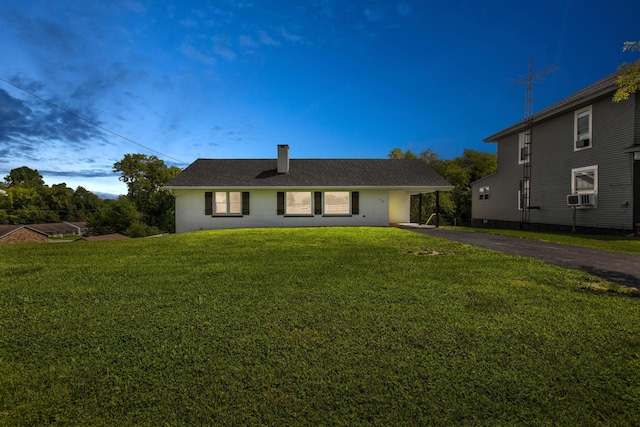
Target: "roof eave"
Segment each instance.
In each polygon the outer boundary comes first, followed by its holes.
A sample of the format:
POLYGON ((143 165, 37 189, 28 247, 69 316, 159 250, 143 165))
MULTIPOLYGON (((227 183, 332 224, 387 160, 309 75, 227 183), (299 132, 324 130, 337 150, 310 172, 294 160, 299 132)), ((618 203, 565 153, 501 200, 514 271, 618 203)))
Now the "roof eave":
POLYGON ((310 189, 308 190, 325 189, 373 190, 398 191, 405 191, 419 193, 425 193, 439 191, 452 191, 455 187, 451 185, 427 186, 360 186, 356 185, 346 186, 335 186, 331 185, 319 186, 295 185, 281 186, 215 186, 217 185, 205 186, 200 185, 198 186, 164 186, 163 189, 171 191, 178 190, 209 190, 216 188, 230 190, 267 190, 290 189, 310 189))

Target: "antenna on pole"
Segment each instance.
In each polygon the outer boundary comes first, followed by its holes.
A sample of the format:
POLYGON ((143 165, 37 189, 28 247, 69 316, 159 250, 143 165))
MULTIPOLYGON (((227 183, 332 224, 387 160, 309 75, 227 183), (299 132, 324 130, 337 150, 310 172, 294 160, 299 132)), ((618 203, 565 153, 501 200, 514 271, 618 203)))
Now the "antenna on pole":
POLYGON ((524 124, 524 131, 520 136, 519 144, 520 154, 520 162, 523 166, 523 177, 520 183, 519 206, 522 212, 521 228, 528 229, 530 224, 530 215, 531 209, 538 209, 539 207, 531 206, 531 178, 533 127, 534 105, 534 82, 541 79, 545 75, 555 70, 557 66, 552 66, 544 70, 534 74, 533 69, 533 58, 530 58, 528 76, 516 82, 513 86, 526 84, 525 93, 524 124))

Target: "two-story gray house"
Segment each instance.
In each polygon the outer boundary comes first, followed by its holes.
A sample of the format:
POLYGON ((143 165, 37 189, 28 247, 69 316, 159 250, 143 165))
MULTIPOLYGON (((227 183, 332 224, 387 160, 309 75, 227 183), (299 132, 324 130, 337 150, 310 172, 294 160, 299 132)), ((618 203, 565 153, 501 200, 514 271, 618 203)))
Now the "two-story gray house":
POLYGON ((498 159, 498 171, 472 183, 472 222, 474 226, 607 234, 628 234, 640 228, 640 96, 636 94, 626 101, 615 103, 611 99, 617 87, 616 80, 619 73, 615 73, 533 115, 531 126, 526 127, 526 121, 519 122, 485 139, 486 143, 497 143, 498 159))

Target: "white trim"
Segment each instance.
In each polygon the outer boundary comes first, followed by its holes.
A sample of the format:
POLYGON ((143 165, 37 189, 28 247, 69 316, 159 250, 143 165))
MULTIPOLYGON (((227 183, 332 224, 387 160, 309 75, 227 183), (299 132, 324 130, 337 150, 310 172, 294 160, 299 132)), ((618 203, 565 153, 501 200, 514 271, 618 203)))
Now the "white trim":
POLYGON ((574 129, 573 136, 574 134, 573 143, 574 151, 580 151, 584 150, 589 149, 593 146, 593 133, 592 118, 593 116, 592 111, 592 107, 591 105, 574 111, 574 129), (578 135, 578 121, 579 115, 588 112, 589 124, 589 130, 587 134, 578 135), (588 145, 582 147, 578 147, 577 144, 579 140, 585 140, 588 139, 589 141, 588 145))
POLYGON ((598 165, 591 166, 571 169, 571 194, 579 194, 590 193, 592 192, 597 194, 599 190, 598 187, 598 165), (576 173, 585 172, 588 171, 594 171, 594 190, 582 190, 578 191, 576 188, 576 173))
MULTIPOLYGON (((523 186, 526 191, 528 196, 527 198, 529 203, 526 207, 527 209, 530 205, 530 190, 531 192, 530 185, 530 179, 525 179, 527 180, 522 180, 519 182, 523 182, 523 186)), ((524 207, 521 203, 523 200, 522 190, 518 189, 518 198, 517 202, 518 210, 522 211, 524 207)))

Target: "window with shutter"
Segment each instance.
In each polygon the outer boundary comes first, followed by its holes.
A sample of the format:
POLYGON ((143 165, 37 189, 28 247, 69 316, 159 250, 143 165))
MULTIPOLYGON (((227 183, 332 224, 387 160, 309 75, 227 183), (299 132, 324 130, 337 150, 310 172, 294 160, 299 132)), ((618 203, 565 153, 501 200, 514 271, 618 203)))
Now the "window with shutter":
POLYGON ((205 215, 212 215, 213 213, 213 202, 212 204, 213 198, 213 193, 211 192, 205 192, 205 215))
POLYGON ((249 215, 250 213, 250 193, 248 192, 242 192, 242 215, 249 215))
POLYGON ((350 194, 352 199, 351 203, 352 207, 351 208, 351 213, 354 215, 359 215, 359 192, 355 191, 350 194))
POLYGON ((324 204, 324 215, 350 215, 350 195, 348 191, 331 191, 329 192, 325 192, 324 197, 325 197, 324 204))
POLYGON ((284 207, 285 193, 283 192, 277 192, 277 215, 284 215, 285 212, 284 207))
POLYGON ((322 215, 322 192, 315 192, 314 197, 314 203, 315 215, 322 215))

